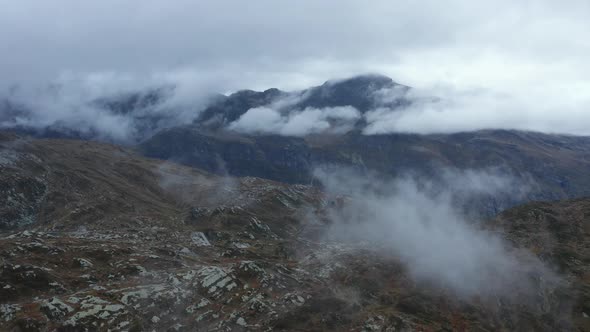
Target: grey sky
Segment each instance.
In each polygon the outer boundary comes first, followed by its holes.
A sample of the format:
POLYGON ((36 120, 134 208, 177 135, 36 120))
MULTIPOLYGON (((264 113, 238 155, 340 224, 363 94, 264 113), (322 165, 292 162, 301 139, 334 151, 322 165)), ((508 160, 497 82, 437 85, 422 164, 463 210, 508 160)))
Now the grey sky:
POLYGON ((43 85, 50 81, 71 82, 99 89, 118 90, 158 82, 179 83, 187 94, 197 91, 230 91, 242 88, 267 88, 300 89, 330 79, 368 72, 379 72, 405 84, 425 89, 482 89, 521 96, 541 96, 567 114, 569 105, 576 104, 576 112, 584 112, 590 98, 590 37, 590 2, 586 0, 554 1, 511 1, 507 0, 485 1, 454 0, 446 1, 364 1, 338 0, 316 1, 242 1, 236 0, 196 1, 114 0, 92 1, 57 0, 53 1, 20 0, 16 1, 0 0, 0 36, 3 51, 0 60, 1 87, 5 89, 17 83, 25 87, 43 85))

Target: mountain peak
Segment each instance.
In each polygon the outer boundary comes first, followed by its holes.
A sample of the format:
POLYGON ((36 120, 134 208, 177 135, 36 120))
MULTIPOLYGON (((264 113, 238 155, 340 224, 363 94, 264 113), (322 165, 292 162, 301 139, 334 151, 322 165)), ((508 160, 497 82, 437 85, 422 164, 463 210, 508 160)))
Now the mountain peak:
POLYGON ((379 90, 392 88, 397 86, 406 87, 395 82, 390 78, 386 76, 378 74, 364 74, 343 79, 335 80, 330 80, 319 86, 311 88, 307 91, 308 96, 305 102, 305 106, 317 107, 352 106, 363 112, 368 110, 374 106, 374 93, 379 90))
POLYGON ((348 86, 358 88, 366 88, 371 86, 376 87, 382 88, 397 84, 390 77, 380 74, 371 73, 367 73, 346 78, 342 79, 330 80, 326 81, 322 86, 328 86, 332 87, 341 86, 348 86))

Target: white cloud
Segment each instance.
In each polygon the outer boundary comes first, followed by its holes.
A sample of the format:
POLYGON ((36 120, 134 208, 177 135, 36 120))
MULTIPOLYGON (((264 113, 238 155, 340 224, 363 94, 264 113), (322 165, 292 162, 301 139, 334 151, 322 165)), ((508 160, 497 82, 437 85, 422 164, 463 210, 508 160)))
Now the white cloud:
POLYGON ((315 108, 307 108, 303 110, 296 110, 283 113, 275 108, 261 107, 250 109, 237 120, 231 123, 228 128, 239 132, 263 134, 278 134, 288 136, 303 136, 315 133, 344 133, 352 129, 353 125, 361 116, 359 111, 352 107, 348 106, 342 107, 331 107, 319 109, 315 108))
MULTIPOLYGON (((585 124, 590 123, 590 99, 582 99, 586 96, 575 97, 567 94, 562 97, 533 92, 517 94, 503 93, 484 90, 461 91, 437 88, 428 90, 414 90, 404 96, 413 102, 409 106, 399 109, 379 108, 364 114, 368 124, 364 130, 364 134, 407 133, 429 134, 434 133, 448 133, 486 129, 510 129, 567 134, 590 135, 590 130, 585 124)), ((383 98, 389 98, 388 94, 382 94, 383 98)), ((398 93, 393 91, 393 96, 398 93)))
POLYGON ((443 170, 442 183, 433 184, 418 177, 402 177, 389 181, 372 175, 361 175, 350 170, 333 168, 327 170, 316 170, 315 175, 327 192, 335 197, 345 197, 340 204, 331 205, 328 215, 331 225, 324 240, 353 245, 363 244, 384 255, 400 260, 415 279, 420 282, 426 282, 445 288, 460 296, 530 296, 535 295, 529 272, 534 271, 542 276, 550 284, 557 281, 554 274, 530 253, 514 249, 498 235, 481 229, 467 219, 459 207, 465 198, 480 195, 489 195, 493 197, 519 191, 521 184, 519 180, 506 175, 502 176, 483 170, 473 170, 465 172, 453 170, 443 170))
POLYGON ((508 0, 486 1, 451 0, 396 1, 378 0, 368 2, 355 0, 301 1, 286 4, 267 0, 246 3, 238 0, 198 1, 181 0, 170 2, 136 0, 87 2, 60 0, 49 2, 0 0, 0 40, 5 51, 0 64, 0 91, 17 85, 26 90, 43 87, 68 73, 78 77, 102 76, 102 84, 114 87, 157 81, 177 84, 179 97, 186 100, 204 90, 224 92, 247 88, 259 90, 272 87, 288 90, 301 89, 330 79, 368 72, 383 73, 404 84, 422 89, 441 84, 467 90, 483 88, 493 94, 510 93, 516 105, 483 97, 484 111, 472 111, 481 102, 472 96, 453 101, 453 107, 465 108, 456 118, 485 118, 484 122, 470 121, 468 125, 461 125, 435 111, 441 105, 431 105, 418 116, 405 116, 391 129, 391 123, 375 130, 413 130, 429 132, 447 128, 459 130, 524 123, 520 128, 554 129, 554 120, 560 132, 579 133, 590 95, 590 42, 583 33, 590 30, 590 1, 574 0, 565 3, 548 0, 516 2, 508 0), (491 109, 504 108, 495 118, 491 109))
POLYGON ((37 89, 27 88, 14 88, 6 98, 20 110, 16 115, 10 112, 0 115, 0 128, 24 127, 42 130, 48 128, 69 132, 76 132, 96 139, 127 143, 134 143, 145 138, 160 129, 192 122, 204 107, 210 92, 206 89, 197 90, 188 96, 185 85, 175 85, 176 80, 172 80, 166 77, 153 77, 141 80, 131 76, 112 72, 108 73, 96 73, 89 75, 63 74, 49 86, 37 89), (162 98, 157 104, 138 106, 122 114, 96 102, 103 98, 122 101, 131 94, 144 95, 159 88, 162 98))

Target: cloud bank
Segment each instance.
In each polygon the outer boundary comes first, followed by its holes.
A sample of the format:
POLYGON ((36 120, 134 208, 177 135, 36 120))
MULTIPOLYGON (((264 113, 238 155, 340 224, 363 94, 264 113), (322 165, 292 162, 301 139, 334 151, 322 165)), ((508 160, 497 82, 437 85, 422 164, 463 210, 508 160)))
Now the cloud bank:
POLYGON ((288 136, 303 136, 316 133, 326 133, 341 134, 351 130, 355 123, 361 116, 360 112, 354 108, 349 106, 343 107, 329 107, 320 109, 314 108, 306 108, 302 110, 290 111, 285 114, 281 114, 281 111, 271 108, 264 107, 254 108, 249 110, 237 120, 233 122, 229 125, 229 129, 246 133, 271 134, 276 134, 288 136))
POLYGON ((140 82, 133 78, 113 75, 65 76, 46 87, 37 89, 14 88, 0 99, 0 128, 20 128, 37 130, 42 132, 49 130, 59 133, 121 143, 136 143, 165 128, 191 123, 205 106, 213 94, 204 89, 187 94, 182 85, 176 85, 177 81, 157 78, 140 82))
MULTIPOLYGON (((564 95, 559 101, 542 94, 519 94, 497 93, 487 90, 463 91, 447 88, 437 88, 425 90, 411 89, 404 97, 412 102, 407 106, 395 109, 385 108, 377 108, 365 114, 367 125, 363 130, 363 134, 412 133, 426 134, 437 133, 450 133, 488 129, 509 129, 561 134, 590 135, 590 129, 585 124, 590 123, 590 99, 564 95)), ((399 95, 398 91, 382 91, 377 97, 387 101, 399 95)))
POLYGON ((443 179, 443 186, 412 177, 404 177, 393 180, 385 180, 372 176, 363 176, 346 169, 316 170, 315 175, 333 197, 344 197, 341 204, 331 207, 328 215, 332 223, 325 239, 350 244, 364 243, 382 254, 397 258, 403 262, 412 276, 419 282, 427 282, 450 290, 457 295, 466 297, 479 296, 494 296, 531 295, 533 285, 530 276, 540 273, 551 282, 556 282, 555 275, 531 254, 513 249, 498 236, 479 228, 468 220, 459 207, 461 198, 467 195, 498 194, 520 187, 519 181, 513 178, 483 171, 471 171, 463 172, 446 170, 443 179))
MULTIPOLYGON (((338 107, 320 110, 311 108, 302 111, 291 108, 297 104, 290 97, 276 101, 267 106, 251 109, 238 120, 230 124, 230 129, 249 134, 271 133, 289 136, 302 136, 312 133, 322 132, 343 133, 354 128, 361 128, 364 135, 373 135, 397 133, 443 134, 491 129, 517 130, 541 132, 553 134, 590 135, 590 128, 585 124, 590 123, 590 101, 572 96, 564 96, 564 99, 554 100, 543 95, 525 94, 519 95, 495 92, 483 89, 473 90, 459 90, 449 87, 437 87, 429 89, 408 89, 400 87, 376 90, 369 98, 373 100, 375 107, 362 114, 350 107, 338 107), (404 103, 396 105, 395 101, 402 99, 404 103), (335 126, 330 119, 340 121, 335 126)), ((299 100, 304 100, 304 95, 299 100)))
MULTIPOLYGON (((236 0, 224 0, 211 2, 182 0, 171 2, 130 0, 124 2, 113 0, 90 2, 63 0, 49 2, 1 0, 0 39, 5 50, 0 65, 0 95, 15 90, 28 90, 26 100, 46 104, 46 100, 32 93, 69 77, 80 77, 118 90, 130 85, 141 86, 148 82, 158 86, 173 82, 178 96, 188 98, 203 91, 227 92, 245 88, 261 90, 272 87, 293 91, 320 84, 327 79, 371 72, 382 73, 421 91, 449 85, 470 92, 438 91, 443 102, 416 104, 416 109, 394 114, 382 109, 372 113, 366 133, 407 132, 450 132, 488 128, 539 130, 572 134, 585 134, 590 96, 590 42, 580 34, 590 30, 590 1, 574 0, 563 3, 547 0, 517 2, 508 0, 486 1, 449 0, 396 1, 376 0, 369 3, 354 0, 302 1, 287 4, 269 0, 247 3, 236 0)), ((104 128, 112 136, 125 136, 125 118, 100 115, 89 125, 79 117, 92 118, 94 110, 80 110, 73 113, 72 125, 104 128)))

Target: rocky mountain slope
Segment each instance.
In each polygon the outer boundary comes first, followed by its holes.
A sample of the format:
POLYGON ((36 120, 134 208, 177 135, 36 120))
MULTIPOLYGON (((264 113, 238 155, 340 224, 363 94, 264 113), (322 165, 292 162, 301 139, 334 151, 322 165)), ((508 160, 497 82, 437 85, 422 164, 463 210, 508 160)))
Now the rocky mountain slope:
POLYGON ((207 132, 197 128, 183 127, 162 131, 139 146, 139 150, 146 156, 169 160, 215 172, 241 176, 255 176, 283 182, 312 184, 314 169, 327 165, 343 165, 364 172, 375 171, 385 176, 394 177, 410 172, 436 181, 440 173, 447 169, 491 169, 534 184, 526 196, 515 199, 511 197, 495 198, 495 209, 481 208, 488 215, 493 215, 505 208, 527 201, 563 199, 590 195, 590 138, 553 135, 537 133, 494 130, 446 135, 422 135, 400 134, 367 136, 356 132, 335 136, 314 135, 302 138, 298 137, 247 135, 229 133, 207 132))
POLYGON ((531 204, 502 213, 488 228, 513 241, 515 250, 529 250, 559 271, 559 281, 536 270, 529 271, 532 291, 464 298, 455 296, 450 290, 414 281, 405 265, 394 256, 384 255, 371 244, 330 241, 322 235, 330 231, 328 211, 347 204, 344 197, 331 197, 310 186, 283 184, 263 179, 223 177, 168 162, 141 157, 129 149, 86 141, 23 138, 10 134, 0 134, 0 263, 0 330, 12 331, 189 331, 197 330, 230 331, 262 330, 404 331, 589 330, 588 225, 589 200, 531 204))

